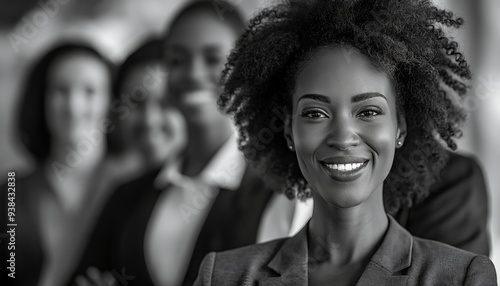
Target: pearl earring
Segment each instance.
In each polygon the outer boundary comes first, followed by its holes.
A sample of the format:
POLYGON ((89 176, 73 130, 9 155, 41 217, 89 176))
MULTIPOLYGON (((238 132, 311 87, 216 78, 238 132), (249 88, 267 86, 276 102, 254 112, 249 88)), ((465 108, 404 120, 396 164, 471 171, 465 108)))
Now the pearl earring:
POLYGON ((401 147, 403 143, 401 141, 397 141, 397 146, 401 147))
POLYGON ((294 150, 293 145, 289 145, 289 148, 292 152, 294 150))

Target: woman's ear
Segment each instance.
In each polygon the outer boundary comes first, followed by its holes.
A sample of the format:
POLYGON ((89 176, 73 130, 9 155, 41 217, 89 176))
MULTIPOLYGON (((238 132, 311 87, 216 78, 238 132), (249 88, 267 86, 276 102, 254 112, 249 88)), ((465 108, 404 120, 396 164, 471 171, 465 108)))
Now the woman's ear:
POLYGON ((396 137, 396 148, 399 148, 403 146, 407 133, 407 126, 405 117, 402 115, 398 115, 398 127, 396 137))
POLYGON ((292 125, 292 120, 290 115, 288 114, 287 113, 284 124, 284 136, 286 140, 288 149, 291 151, 295 151, 295 148, 293 140, 292 125))

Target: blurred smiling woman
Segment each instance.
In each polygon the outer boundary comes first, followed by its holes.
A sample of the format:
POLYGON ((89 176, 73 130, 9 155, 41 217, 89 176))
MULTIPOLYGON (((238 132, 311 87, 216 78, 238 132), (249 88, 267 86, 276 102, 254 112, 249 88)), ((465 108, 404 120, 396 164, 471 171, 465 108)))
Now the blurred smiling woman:
POLYGON ((351 1, 287 1, 262 11, 254 18, 230 56, 223 77, 225 88, 219 103, 227 113, 233 115, 240 132, 240 146, 243 152, 251 151, 274 116, 273 110, 286 110, 288 115, 284 123, 284 133, 252 155, 252 159, 273 183, 280 185, 288 197, 302 199, 314 197, 313 217, 295 237, 207 255, 200 269, 197 285, 355 285, 496 285, 495 269, 487 257, 466 252, 441 243, 414 237, 385 212, 393 213, 402 207, 410 207, 422 198, 446 161, 446 148, 456 149, 454 138, 459 136, 466 115, 459 102, 466 94, 465 80, 470 79, 470 71, 456 44, 447 38, 439 26, 459 27, 463 20, 433 6, 430 1, 351 1), (424 155, 414 169, 404 169, 404 164, 416 150, 423 150, 424 155))
MULTIPOLYGON (((113 69, 111 63, 97 51, 88 45, 79 43, 66 43, 57 45, 50 50, 33 66, 24 85, 24 91, 21 99, 18 128, 20 140, 36 161, 35 169, 30 175, 19 178, 16 182, 16 220, 19 225, 16 234, 16 260, 17 278, 1 285, 62 285, 77 261, 105 192, 111 179, 106 170, 106 157, 109 151, 106 138, 110 122, 107 118, 113 79, 113 69)), ((3 207, 0 219, 3 227, 7 217, 3 207)))

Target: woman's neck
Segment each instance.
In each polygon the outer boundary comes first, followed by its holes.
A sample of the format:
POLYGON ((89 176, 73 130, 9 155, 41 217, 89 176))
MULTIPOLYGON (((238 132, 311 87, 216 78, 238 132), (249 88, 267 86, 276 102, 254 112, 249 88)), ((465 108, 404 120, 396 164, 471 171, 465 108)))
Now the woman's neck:
POLYGON ((92 145, 87 149, 69 144, 63 144, 53 143, 51 147, 51 153, 45 163, 45 174, 57 197, 63 209, 69 213, 78 212, 86 201, 87 197, 92 195, 89 189, 90 184, 94 184, 94 177, 97 169, 102 162, 106 151, 105 142, 101 144, 92 145))
POLYGON ((51 169, 58 167, 64 170, 66 175, 72 175, 80 177, 92 172, 100 164, 104 157, 106 152, 106 144, 103 142, 94 145, 87 141, 88 144, 80 144, 82 145, 67 143, 67 144, 60 142, 53 142, 51 145, 51 151, 47 163, 51 169))
POLYGON ((357 206, 349 208, 340 208, 330 205, 319 196, 314 196, 314 212, 309 225, 309 242, 310 256, 320 263, 325 262, 337 266, 343 266, 354 263, 359 263, 366 264, 378 248, 384 236, 388 226, 388 219, 384 209, 382 197, 382 186, 364 202, 357 206))
POLYGON ((189 124, 188 129, 188 143, 186 150, 182 171, 185 175, 192 176, 198 175, 208 163, 211 158, 219 149, 234 133, 234 129, 228 118, 227 121, 222 120, 219 124, 209 124, 205 125, 189 124))

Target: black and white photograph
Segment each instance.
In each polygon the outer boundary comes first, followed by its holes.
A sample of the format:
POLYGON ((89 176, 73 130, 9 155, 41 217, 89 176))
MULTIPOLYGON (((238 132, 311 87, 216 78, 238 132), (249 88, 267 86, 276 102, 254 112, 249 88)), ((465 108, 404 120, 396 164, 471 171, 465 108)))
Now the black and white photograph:
POLYGON ((500 284, 500 0, 19 0, 5 2, 0 11, 0 286, 307 286, 494 286, 500 284))

